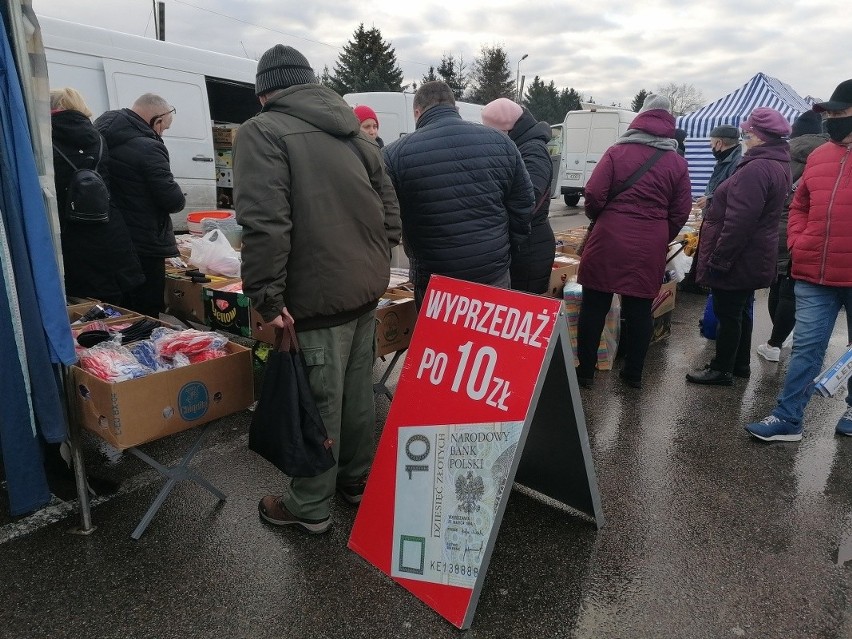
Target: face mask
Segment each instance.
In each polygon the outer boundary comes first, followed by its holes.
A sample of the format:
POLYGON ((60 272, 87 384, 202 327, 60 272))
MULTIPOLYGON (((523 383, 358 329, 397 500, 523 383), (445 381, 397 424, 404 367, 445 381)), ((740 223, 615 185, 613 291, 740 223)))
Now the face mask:
POLYGON ((834 118, 826 118, 824 124, 826 131, 832 140, 839 143, 846 139, 852 132, 852 116, 846 116, 848 117, 834 118))

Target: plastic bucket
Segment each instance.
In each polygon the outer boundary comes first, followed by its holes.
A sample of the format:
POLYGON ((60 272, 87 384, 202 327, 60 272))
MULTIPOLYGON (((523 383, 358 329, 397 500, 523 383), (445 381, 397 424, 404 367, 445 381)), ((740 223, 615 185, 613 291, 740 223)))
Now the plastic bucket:
POLYGON ((196 211, 187 214, 187 228, 190 233, 201 236, 203 234, 202 221, 206 219, 223 220, 236 217, 234 211, 224 210, 213 210, 211 211, 196 211))

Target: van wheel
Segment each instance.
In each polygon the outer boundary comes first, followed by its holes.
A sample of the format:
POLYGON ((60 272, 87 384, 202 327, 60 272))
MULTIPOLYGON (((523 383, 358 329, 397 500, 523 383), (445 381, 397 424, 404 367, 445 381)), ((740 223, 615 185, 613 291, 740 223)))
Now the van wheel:
POLYGON ((580 198, 580 194, 565 194, 563 197, 565 204, 570 207, 576 207, 579 202, 580 198))

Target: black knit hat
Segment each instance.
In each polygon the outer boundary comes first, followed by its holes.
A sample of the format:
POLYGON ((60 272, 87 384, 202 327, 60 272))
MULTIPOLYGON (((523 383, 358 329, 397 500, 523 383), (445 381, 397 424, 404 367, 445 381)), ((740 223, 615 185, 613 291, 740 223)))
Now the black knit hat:
POLYGON ((289 46, 278 44, 265 52, 261 57, 257 65, 256 82, 256 95, 261 95, 277 89, 283 89, 296 85, 318 83, 315 75, 306 58, 297 50, 289 46))
POLYGON ((790 137, 793 138, 807 134, 816 134, 818 135, 822 133, 822 117, 816 111, 806 111, 799 115, 794 122, 792 126, 792 132, 790 137))

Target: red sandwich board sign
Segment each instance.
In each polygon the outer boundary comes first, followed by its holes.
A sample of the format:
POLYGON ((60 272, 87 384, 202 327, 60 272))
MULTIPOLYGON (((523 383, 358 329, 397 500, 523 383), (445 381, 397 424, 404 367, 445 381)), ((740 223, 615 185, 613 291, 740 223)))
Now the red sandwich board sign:
POLYGON ((567 327, 561 300, 525 294, 433 275, 424 300, 348 546, 461 629, 470 627, 513 481, 518 482, 593 517, 600 528, 604 522, 577 384, 567 327))

